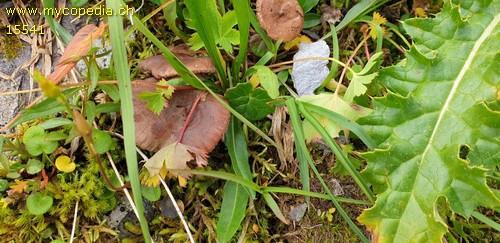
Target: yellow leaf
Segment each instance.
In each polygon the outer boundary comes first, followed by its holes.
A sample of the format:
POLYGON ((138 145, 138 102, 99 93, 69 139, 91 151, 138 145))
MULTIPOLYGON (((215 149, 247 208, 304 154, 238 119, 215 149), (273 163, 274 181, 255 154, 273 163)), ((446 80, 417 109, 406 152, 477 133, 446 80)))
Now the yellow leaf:
POLYGON ((258 77, 258 76, 257 72, 256 74, 252 75, 250 79, 249 78, 249 82, 252 84, 252 88, 255 89, 260 83, 260 81, 258 77))
POLYGON ((424 8, 418 7, 414 9, 415 16, 422 18, 424 18, 428 17, 426 12, 424 8))
POLYGON ((6 208, 10 202, 13 200, 9 198, 5 199, 7 198, 2 198, 1 200, 0 198, 0 202, 2 205, 3 203, 2 208, 6 208))
POLYGON ((70 160, 71 159, 67 156, 63 155, 64 156, 59 156, 56 160, 55 164, 57 169, 64 172, 65 173, 69 173, 74 171, 76 167, 76 164, 70 160))
POLYGON ((178 181, 180 186, 182 187, 186 187, 187 183, 187 179, 181 176, 178 176, 178 181))
POLYGON ((9 186, 12 190, 16 192, 21 193, 28 188, 27 181, 21 181, 17 179, 15 179, 15 185, 9 186))
POLYGON ((284 45, 284 49, 287 51, 291 50, 292 49, 298 49, 299 46, 301 42, 311 43, 312 42, 310 38, 308 36, 302 35, 292 40, 285 43, 284 45))

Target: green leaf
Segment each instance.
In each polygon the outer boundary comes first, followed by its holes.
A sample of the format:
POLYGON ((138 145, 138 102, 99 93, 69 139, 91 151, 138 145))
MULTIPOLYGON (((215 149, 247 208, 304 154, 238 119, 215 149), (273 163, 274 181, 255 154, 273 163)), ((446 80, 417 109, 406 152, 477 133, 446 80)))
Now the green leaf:
POLYGON ((276 99, 279 95, 279 91, 280 83, 278 80, 277 75, 269 68, 265 66, 253 66, 251 69, 255 70, 256 72, 252 77, 253 80, 255 76, 256 81, 266 90, 268 94, 272 99, 276 99))
POLYGON ((53 199, 52 197, 48 195, 44 195, 43 196, 41 192, 36 192, 36 193, 29 195, 26 202, 26 205, 29 212, 34 215, 42 215, 48 211, 51 207, 53 203, 53 199))
POLYGON ((8 181, 4 179, 0 179, 0 192, 2 192, 8 189, 9 188, 8 185, 8 181))
POLYGON ((273 112, 274 108, 266 103, 272 100, 269 96, 265 90, 259 88, 255 89, 252 89, 252 83, 241 83, 236 86, 230 89, 228 89, 225 95, 226 100, 229 102, 230 106, 234 108, 237 112, 241 114, 250 121, 254 121, 262 119, 267 115, 273 112))
POLYGON ((53 153, 57 148, 59 144, 55 141, 46 139, 46 135, 45 131, 42 127, 38 126, 34 126, 27 129, 23 137, 23 142, 26 146, 27 151, 32 155, 37 156, 43 153, 48 154, 53 153))
POLYGON ((223 88, 227 86, 226 64, 222 57, 217 45, 218 38, 222 32, 221 28, 222 20, 216 6, 215 1, 208 1, 186 0, 184 2, 188 10, 192 20, 192 25, 195 29, 203 42, 206 49, 215 66, 223 88))
POLYGON ((163 86, 168 86, 168 88, 158 88, 153 92, 145 92, 147 91, 142 92, 138 95, 139 99, 145 100, 147 102, 146 107, 153 112, 158 115, 160 114, 163 109, 163 108, 167 106, 167 100, 165 99, 170 99, 174 91, 174 87, 169 85, 168 84, 165 80, 162 80, 158 82, 157 81, 156 85, 163 86))
MULTIPOLYGON (((249 157, 247 149, 242 149, 248 147, 246 141, 243 131, 240 124, 239 125, 238 119, 233 116, 231 116, 227 131, 226 130, 224 142, 228 148, 228 152, 231 158, 232 167, 236 175, 243 177, 251 181, 252 179, 252 174, 249 163, 248 158, 249 157)), ((256 192, 248 188, 250 195, 255 199, 256 192)))
POLYGON ((44 129, 50 129, 61 126, 70 125, 75 124, 70 119, 64 118, 52 118, 38 125, 44 129))
POLYGON ((44 164, 38 160, 34 159, 30 159, 32 160, 29 160, 26 166, 26 170, 28 174, 36 174, 40 172, 44 167, 44 164))
POLYGON ((92 132, 92 139, 96 150, 99 154, 103 154, 107 152, 111 147, 113 143, 113 139, 111 138, 110 134, 104 131, 95 129, 92 132))
POLYGON ((144 185, 141 185, 141 192, 143 197, 148 200, 152 202, 154 202, 159 200, 161 196, 161 188, 157 186, 153 186, 149 187, 144 185))
POLYGON ((89 0, 70 0, 71 5, 76 8, 81 7, 89 2, 87 1, 89 0))
POLYGON ((262 194, 266 202, 269 207, 278 218, 279 219, 284 223, 287 224, 289 224, 284 215, 283 215, 276 202, 273 198, 270 193, 266 192, 265 192, 262 194))
POLYGON ((500 164, 500 112, 489 108, 485 104, 498 100, 498 88, 500 84, 498 73, 500 28, 500 1, 465 1, 456 6, 446 1, 441 13, 433 19, 414 19, 403 22, 407 33, 414 38, 415 44, 407 53, 407 59, 400 65, 379 71, 381 81, 390 91, 386 97, 374 101, 374 113, 361 121, 382 149, 364 154, 369 163, 363 174, 379 194, 376 205, 359 216, 359 221, 368 226, 375 235, 374 241, 406 242, 411 241, 440 242, 447 231, 447 226, 440 214, 442 208, 448 208, 465 217, 470 217, 475 208, 482 206, 492 208, 500 208, 500 202, 486 183, 485 174, 500 164), (460 157, 461 147, 467 147, 469 152, 464 159, 460 157))
POLYGON ((349 86, 346 91, 343 99, 351 103, 354 97, 362 95, 366 93, 367 89, 365 85, 371 83, 378 74, 376 72, 370 73, 372 70, 378 63, 383 54, 382 52, 377 52, 379 53, 374 54, 361 71, 356 73, 350 72, 352 76, 349 86))
MULTIPOLYGON (((49 98, 39 103, 34 106, 22 111, 20 117, 9 127, 11 128, 16 126, 21 123, 39 118, 48 116, 53 115, 59 112, 66 110, 66 107, 60 102, 58 100, 49 98)), ((82 88, 78 87, 76 88, 69 88, 61 92, 68 97, 72 95, 82 88)))
POLYGON ((305 13, 309 12, 312 8, 318 4, 319 0, 297 0, 300 5, 305 13))
POLYGON ((244 219, 249 197, 242 185, 236 183, 231 181, 227 181, 224 187, 224 194, 222 203, 221 210, 217 224, 217 236, 222 243, 227 242, 231 239, 238 229, 244 219))
MULTIPOLYGON (((318 95, 309 95, 303 96, 296 100, 304 103, 322 107, 329 110, 339 114, 344 117, 352 121, 355 121, 359 118, 368 115, 371 111, 370 109, 349 103, 343 100, 335 94, 327 93, 323 93, 318 95)), ((318 120, 332 138, 336 138, 341 130, 347 128, 340 126, 342 125, 322 115, 313 112, 314 117, 318 120)), ((319 133, 314 129, 308 121, 304 121, 304 132, 307 141, 318 140, 320 137, 319 133)))
POLYGON ((309 111, 316 114, 323 116, 328 119, 337 124, 348 129, 355 134, 367 145, 369 149, 374 149, 378 146, 374 141, 360 125, 338 113, 320 106, 309 103, 303 102, 301 104, 309 111))
POLYGON ((50 141, 54 141, 63 140, 67 138, 69 136, 63 132, 59 131, 49 132, 45 137, 45 140, 50 141))
MULTIPOLYGON (((232 53, 232 45, 236 45, 239 44, 240 40, 239 32, 233 28, 237 23, 237 17, 235 11, 228 11, 222 18, 216 9, 212 11, 214 16, 218 16, 214 20, 214 28, 213 26, 214 31, 215 43, 224 49, 227 53, 232 53), (219 28, 215 27, 215 26, 219 26, 219 28)), ((198 50, 204 47, 204 43, 199 34, 198 33, 194 33, 188 42, 192 47, 193 50, 198 50)))

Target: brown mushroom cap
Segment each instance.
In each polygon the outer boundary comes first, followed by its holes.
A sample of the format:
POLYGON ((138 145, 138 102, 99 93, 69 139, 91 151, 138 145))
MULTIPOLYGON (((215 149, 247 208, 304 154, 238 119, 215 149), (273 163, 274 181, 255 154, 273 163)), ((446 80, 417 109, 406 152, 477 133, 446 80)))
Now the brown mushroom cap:
MULTIPOLYGON (((168 101, 168 106, 158 116, 146 108, 146 102, 137 98, 138 94, 144 91, 154 91, 155 88, 138 85, 133 82, 132 90, 133 94, 134 112, 134 118, 136 126, 136 144, 140 147, 144 149, 156 152, 165 146, 178 141, 180 135, 185 122, 192 106, 197 97, 205 91, 199 90, 176 90, 168 101)), ((204 152, 210 152, 217 144, 223 136, 227 128, 230 115, 229 111, 224 107, 211 95, 206 95, 199 103, 194 112, 189 123, 183 138, 182 143, 199 149, 204 152)), ((140 82, 156 83, 158 80, 154 78, 149 78, 140 82)))
MULTIPOLYGON (((165 79, 173 77, 178 76, 177 72, 171 66, 165 59, 162 55, 156 55, 148 58, 140 62, 138 66, 140 71, 144 73, 151 73, 155 78, 160 79, 165 78, 165 79)), ((178 57, 194 74, 202 73, 215 73, 215 68, 212 61, 209 57, 197 57, 186 56, 182 56, 178 57)))
POLYGON ((281 39, 285 42, 292 40, 298 36, 302 30, 304 21, 304 13, 297 0, 257 0, 256 5, 257 15, 259 23, 273 41, 281 39))

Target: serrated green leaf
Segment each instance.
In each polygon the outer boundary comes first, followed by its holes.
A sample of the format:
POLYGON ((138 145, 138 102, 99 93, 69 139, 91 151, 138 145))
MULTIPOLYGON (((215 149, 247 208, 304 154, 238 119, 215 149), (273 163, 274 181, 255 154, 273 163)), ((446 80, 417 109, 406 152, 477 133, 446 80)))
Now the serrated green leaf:
MULTIPOLYGON (((240 40, 239 32, 233 28, 237 23, 237 17, 235 11, 229 11, 223 16, 220 15, 216 9, 213 11, 209 11, 217 18, 213 19, 214 23, 212 30, 214 33, 215 43, 224 49, 226 52, 231 53, 232 51, 232 45, 236 45, 239 44, 240 40)), ((194 33, 188 41, 194 51, 200 49, 205 46, 203 41, 198 33, 194 33)), ((210 4, 208 6, 214 6, 216 5, 210 4)))
POLYGON ((262 119, 267 115, 273 112, 274 108, 266 103, 272 100, 269 96, 265 90, 259 88, 255 89, 252 89, 252 83, 239 83, 238 85, 230 89, 228 89, 225 95, 226 100, 228 101, 231 107, 241 114, 250 121, 254 121, 262 119))
POLYGON ((489 108, 484 104, 496 101, 500 78, 493 67, 498 65, 498 49, 500 37, 500 1, 461 1, 459 6, 446 1, 441 13, 433 19, 414 19, 403 22, 405 28, 415 41, 415 46, 408 52, 407 60, 399 66, 387 68, 380 71, 380 80, 390 91, 386 97, 374 100, 375 112, 361 121, 382 149, 364 154, 369 164, 363 173, 379 194, 375 206, 361 214, 359 221, 368 226, 375 235, 374 240, 380 242, 440 242, 447 229, 445 221, 441 218, 439 210, 444 202, 450 205, 451 210, 465 217, 469 217, 477 206, 499 208, 500 202, 487 185, 485 176, 489 169, 499 165, 500 157, 500 111, 489 108), (461 146, 467 146, 470 152, 464 161, 459 154, 461 146))
POLYGON ((224 187, 224 195, 221 207, 221 210, 218 222, 217 223, 217 236, 221 242, 228 242, 233 236, 236 232, 240 226, 245 216, 249 196, 242 185, 231 181, 227 181, 224 187))
POLYGON ((138 96, 138 98, 147 102, 146 105, 147 109, 148 109, 157 115, 159 115, 163 109, 167 104, 164 99, 162 93, 156 92, 149 92, 143 91, 145 92, 141 92, 138 96))
POLYGON ((162 80, 158 82, 157 81, 156 85, 163 86, 168 86, 168 88, 158 88, 153 92, 148 92, 146 91, 142 92, 138 95, 139 99, 146 101, 146 106, 149 110, 158 115, 160 114, 164 107, 167 107, 167 100, 165 99, 170 99, 174 91, 174 87, 170 86, 165 80, 162 80))

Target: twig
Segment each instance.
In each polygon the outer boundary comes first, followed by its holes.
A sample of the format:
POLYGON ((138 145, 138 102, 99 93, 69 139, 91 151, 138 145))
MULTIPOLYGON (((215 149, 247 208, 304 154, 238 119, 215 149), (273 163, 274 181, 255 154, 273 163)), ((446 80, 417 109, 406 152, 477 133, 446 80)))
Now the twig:
POLYGON ((173 204, 174 207, 180 219, 181 220, 190 240, 191 243, 193 243, 195 242, 191 232, 178 206, 176 201, 164 180, 160 177, 159 177, 162 184, 167 192, 168 195, 173 204))
POLYGON ((77 201, 75 206, 75 210, 73 222, 72 229, 70 237, 70 243, 73 243, 74 236, 76 228, 77 215, 78 211, 79 201, 77 201))

